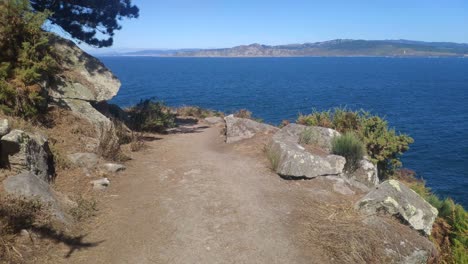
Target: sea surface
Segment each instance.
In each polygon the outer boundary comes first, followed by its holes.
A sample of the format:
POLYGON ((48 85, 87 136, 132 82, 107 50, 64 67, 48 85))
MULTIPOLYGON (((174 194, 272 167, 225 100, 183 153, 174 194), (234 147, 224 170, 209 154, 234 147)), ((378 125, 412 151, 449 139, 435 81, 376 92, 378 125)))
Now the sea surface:
POLYGON ((278 124, 284 119, 294 121, 299 113, 309 114, 313 109, 324 110, 340 106, 352 109, 364 109, 385 117, 396 130, 414 137, 415 142, 403 158, 404 166, 417 172, 438 195, 451 197, 468 209, 468 59, 458 58, 166 58, 144 57, 102 57, 102 61, 118 76, 122 83, 121 89, 112 102, 122 106, 128 106, 137 103, 141 98, 156 97, 171 106, 194 105, 230 113, 243 108, 248 109, 267 123, 278 124))

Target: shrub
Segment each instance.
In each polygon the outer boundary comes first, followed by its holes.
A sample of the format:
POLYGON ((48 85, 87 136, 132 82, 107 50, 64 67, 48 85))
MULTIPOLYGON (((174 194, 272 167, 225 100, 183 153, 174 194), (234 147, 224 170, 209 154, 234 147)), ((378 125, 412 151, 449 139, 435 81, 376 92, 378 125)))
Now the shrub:
POLYGON ((28 0, 18 0, 16 1, 1 1, 0 6, 0 54, 0 109, 6 114, 10 114, 20 116, 26 118, 33 118, 39 114, 45 112, 47 108, 47 92, 38 83, 49 78, 57 70, 57 65, 53 57, 47 34, 41 28, 47 18, 51 14, 48 12, 32 12, 28 0))
POLYGON ((282 128, 290 124, 290 121, 288 120, 282 120, 279 126, 279 128, 282 128))
POLYGON ((342 133, 352 132, 364 143, 366 151, 373 163, 377 165, 379 172, 379 176, 383 179, 387 178, 393 174, 397 168, 401 167, 400 156, 409 149, 409 145, 414 142, 412 138, 404 134, 399 134, 393 129, 389 129, 387 121, 380 117, 376 116, 364 111, 352 111, 345 108, 336 108, 332 111, 314 112, 308 115, 299 115, 297 123, 309 126, 320 126, 334 129, 342 133))
POLYGON ((164 132, 166 128, 170 128, 175 127, 175 116, 163 103, 155 101, 154 98, 142 100, 136 105, 126 110, 130 116, 130 124, 131 128, 137 131, 152 132, 164 132))
POLYGON ((315 132, 315 131, 309 128, 305 128, 299 136, 299 144, 309 144, 316 143, 318 139, 318 135, 315 132))
POLYGON ((235 117, 239 118, 243 118, 252 119, 252 112, 248 111, 250 110, 243 109, 241 109, 232 115, 236 116, 235 117))
POLYGON ((363 157, 365 153, 365 149, 364 146, 357 136, 353 133, 349 132, 341 136, 335 137, 332 141, 332 153, 338 155, 345 157, 346 161, 345 168, 348 172, 352 172, 356 170, 359 166, 359 162, 363 157))
POLYGON ((184 107, 177 108, 177 115, 182 116, 200 118, 204 118, 214 116, 223 116, 223 113, 207 109, 204 109, 200 107, 196 106, 182 106, 184 107))

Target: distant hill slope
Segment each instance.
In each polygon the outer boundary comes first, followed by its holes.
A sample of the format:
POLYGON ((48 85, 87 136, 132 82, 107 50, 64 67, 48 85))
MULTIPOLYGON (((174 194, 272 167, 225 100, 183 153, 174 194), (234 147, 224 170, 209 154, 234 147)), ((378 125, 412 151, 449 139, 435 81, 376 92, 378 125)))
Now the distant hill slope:
POLYGON ((244 45, 231 48, 219 49, 209 49, 193 51, 180 51, 174 54, 174 56, 203 57, 280 57, 303 56, 413 56, 433 56, 456 57, 468 57, 468 44, 464 44, 440 42, 427 42, 403 40, 345 40, 339 39, 330 41, 311 43, 271 46, 258 44, 244 45))

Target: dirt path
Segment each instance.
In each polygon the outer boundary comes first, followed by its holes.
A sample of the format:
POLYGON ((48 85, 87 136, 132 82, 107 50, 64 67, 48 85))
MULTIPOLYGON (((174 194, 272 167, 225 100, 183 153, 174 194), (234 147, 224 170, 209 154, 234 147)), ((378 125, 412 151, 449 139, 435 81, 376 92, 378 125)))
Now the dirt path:
POLYGON ((292 206, 288 200, 288 192, 291 185, 269 171, 264 161, 257 160, 252 156, 243 155, 233 146, 224 144, 219 134, 219 128, 213 127, 199 130, 195 133, 169 135, 149 143, 149 149, 136 154, 135 159, 129 165, 127 171, 114 180, 108 191, 106 200, 96 225, 85 240, 93 242, 104 241, 95 247, 74 252, 71 257, 62 261, 69 263, 315 263, 323 263, 324 259, 318 251, 314 253, 314 261, 301 253, 295 243, 289 216, 292 212, 292 206))

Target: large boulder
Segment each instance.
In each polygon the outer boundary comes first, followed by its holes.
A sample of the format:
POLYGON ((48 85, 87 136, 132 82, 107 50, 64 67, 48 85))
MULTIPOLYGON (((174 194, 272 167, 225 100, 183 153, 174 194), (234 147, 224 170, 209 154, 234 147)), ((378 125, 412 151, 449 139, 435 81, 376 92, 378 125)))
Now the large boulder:
POLYGON ((6 193, 13 195, 34 199, 34 198, 38 199, 44 203, 50 205, 52 212, 58 220, 65 221, 65 215, 62 210, 60 203, 52 189, 50 188, 49 184, 30 172, 24 172, 15 176, 8 177, 3 183, 4 189, 6 193))
POLYGON ((233 117, 233 115, 229 115, 224 118, 226 125, 226 143, 231 143, 239 141, 245 139, 251 138, 258 133, 262 133, 266 134, 275 132, 279 129, 270 125, 257 122, 250 119, 233 117))
POLYGON ((55 54, 60 65, 61 73, 56 75, 55 79, 50 84, 49 90, 50 96, 54 98, 71 99, 77 99, 87 101, 99 102, 100 101, 109 100, 116 95, 119 90, 121 84, 117 77, 99 60, 80 49, 77 45, 70 41, 55 35, 50 35, 50 43, 53 48, 55 54))
POLYGON ((325 149, 330 149, 331 139, 340 133, 330 129, 319 127, 308 127, 296 124, 289 124, 276 133, 272 138, 267 149, 270 160, 274 160, 274 168, 278 174, 287 177, 297 177, 314 178, 320 176, 338 175, 342 173, 346 161, 344 157, 328 154, 315 154, 308 151, 303 147, 299 143, 301 133, 306 129, 312 129, 317 136, 317 142, 325 149))
POLYGON ((38 176, 43 181, 48 182, 52 180, 55 175, 53 160, 53 156, 49 148, 47 138, 42 135, 27 133, 21 130, 14 130, 2 137, 0 142, 1 146, 1 155, 2 165, 8 167, 17 173, 25 171, 29 171, 38 176))
MULTIPOLYGON (((47 83, 50 98, 58 104, 69 109, 78 116, 84 118, 89 121, 95 126, 96 136, 100 141, 110 145, 110 149, 114 148, 118 143, 117 134, 113 122, 97 110, 92 104, 112 99, 118 92, 121 84, 117 77, 97 59, 83 51, 71 41, 67 40, 55 35, 51 34, 50 39, 50 43, 57 57, 61 71, 52 80, 47 83)), ((94 146, 96 152, 99 146, 94 146)))
POLYGON ((372 215, 380 212, 384 212, 396 216, 416 230, 420 231, 430 236, 432 226, 437 216, 438 211, 415 192, 399 182, 395 180, 388 180, 379 185, 356 203, 356 208, 364 213, 372 215))
POLYGON ((96 138, 99 139, 99 143, 95 145, 93 151, 99 151, 99 144, 105 144, 110 149, 115 149, 119 141, 114 123, 108 118, 100 112, 94 108, 92 104, 86 101, 73 99, 64 99, 63 102, 65 102, 69 109, 77 116, 87 120, 95 127, 96 134, 96 138))

